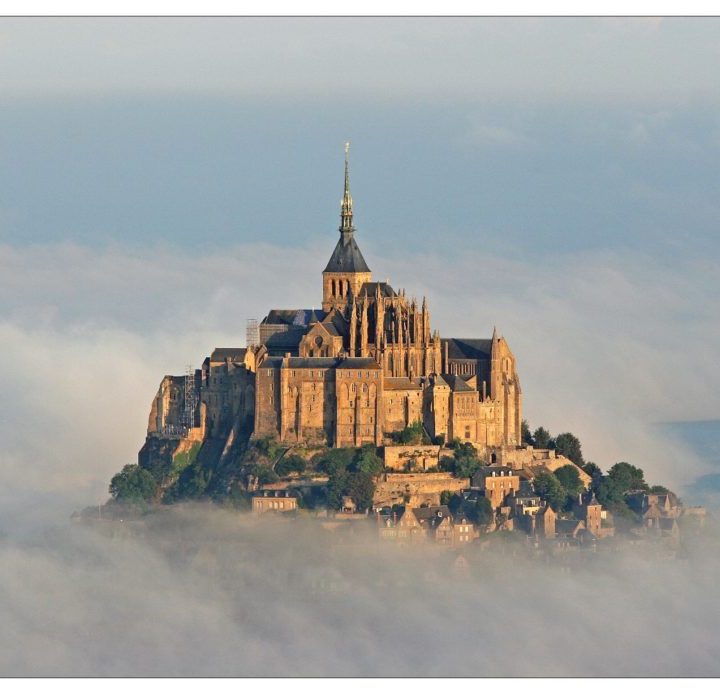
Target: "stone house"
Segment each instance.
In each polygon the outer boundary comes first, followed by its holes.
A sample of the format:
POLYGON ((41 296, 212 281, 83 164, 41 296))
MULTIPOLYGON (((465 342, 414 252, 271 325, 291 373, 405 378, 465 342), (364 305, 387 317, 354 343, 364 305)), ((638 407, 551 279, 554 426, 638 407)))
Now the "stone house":
POLYGON ((298 492, 288 489, 260 489, 253 493, 252 500, 252 511, 255 513, 278 512, 282 513, 297 510, 298 506, 298 492))
POLYGON ((489 466, 482 468, 474 474, 471 481, 472 487, 482 490, 491 503, 493 510, 496 510, 504 504, 506 498, 520 490, 520 477, 515 471, 508 467, 502 466, 489 466))

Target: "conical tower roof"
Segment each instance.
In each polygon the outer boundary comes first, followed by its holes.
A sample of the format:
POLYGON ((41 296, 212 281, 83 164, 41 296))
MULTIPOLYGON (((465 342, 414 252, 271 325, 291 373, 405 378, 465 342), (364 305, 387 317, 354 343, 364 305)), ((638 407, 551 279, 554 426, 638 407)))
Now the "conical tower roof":
POLYGON ((345 168, 344 191, 341 203, 341 224, 339 228, 340 234, 338 241, 324 272, 336 272, 341 273, 354 272, 369 273, 370 271, 354 238, 355 229, 352 222, 353 218, 353 201, 350 193, 349 172, 349 143, 345 144, 345 168))

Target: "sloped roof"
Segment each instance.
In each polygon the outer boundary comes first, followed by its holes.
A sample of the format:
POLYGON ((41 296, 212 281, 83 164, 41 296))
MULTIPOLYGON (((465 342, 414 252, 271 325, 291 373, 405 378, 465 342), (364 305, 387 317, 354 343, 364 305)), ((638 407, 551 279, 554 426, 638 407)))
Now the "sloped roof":
POLYGON ((471 360, 488 360, 490 357, 492 339, 456 338, 445 338, 441 340, 444 348, 446 343, 448 346, 448 359, 471 360))
POLYGON ((282 364, 283 357, 274 356, 270 356, 263 360, 258 368, 260 369, 279 368, 282 364))
POLYGON ((301 328, 293 328, 286 330, 277 332, 268 337, 265 341, 265 345, 269 351, 276 351, 280 349, 286 349, 290 351, 297 349, 305 331, 301 328))
POLYGON ((447 374, 443 376, 443 377, 453 392, 478 392, 466 383, 464 379, 457 375, 451 374, 447 374))
POLYGON ((421 390, 421 385, 417 382, 405 377, 386 377, 383 382, 384 390, 421 390))
POLYGON ((333 357, 306 357, 308 358, 291 357, 288 361, 288 367, 291 368, 301 369, 324 368, 331 368, 337 365, 337 359, 333 357))
POLYGON ((307 327, 310 323, 323 320, 326 315, 324 311, 317 309, 272 309, 260 324, 266 324, 284 325, 302 327, 307 327))
POLYGON ((386 282, 367 282, 362 285, 360 292, 360 296, 368 295, 368 296, 374 297, 379 286, 381 296, 388 297, 393 297, 398 295, 393 288, 386 282))
POLYGON ((413 508, 412 511, 419 523, 428 525, 432 527, 446 519, 452 519, 452 517, 448 506, 444 505, 425 507, 417 508, 413 508))
POLYGON ((349 358, 345 358, 338 363, 337 367, 341 369, 372 369, 370 370, 380 369, 379 364, 372 358, 353 357, 349 358))
POLYGON ((350 232, 342 232, 324 272, 371 272, 365 261, 352 233, 350 232))
POLYGON ((243 361, 247 352, 247 348, 215 348, 210 357, 210 361, 215 362, 228 360, 235 361, 243 361))

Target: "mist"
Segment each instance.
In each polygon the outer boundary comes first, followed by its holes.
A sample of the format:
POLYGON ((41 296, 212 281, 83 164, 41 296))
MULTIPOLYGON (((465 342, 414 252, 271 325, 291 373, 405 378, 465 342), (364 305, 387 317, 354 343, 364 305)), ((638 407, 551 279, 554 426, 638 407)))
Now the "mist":
POLYGON ((5 675, 418 675, 537 675, 717 676, 720 648, 717 620, 711 607, 720 597, 716 577, 718 569, 717 537, 686 542, 686 559, 680 561, 635 550, 598 552, 578 560, 561 556, 551 562, 535 559, 522 543, 492 542, 486 549, 465 548, 466 569, 457 563, 458 552, 428 547, 384 546, 375 541, 372 522, 365 531, 331 533, 315 523, 255 517, 200 507, 173 508, 140 520, 61 524, 21 543, 6 540, 0 546, 2 572, 0 670, 5 675))

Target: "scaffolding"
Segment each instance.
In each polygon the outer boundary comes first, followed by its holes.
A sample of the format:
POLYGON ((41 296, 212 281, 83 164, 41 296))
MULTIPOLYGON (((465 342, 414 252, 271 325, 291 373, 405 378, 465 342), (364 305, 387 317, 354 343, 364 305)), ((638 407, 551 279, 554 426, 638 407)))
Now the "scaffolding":
POLYGON ((259 328, 257 319, 253 318, 246 319, 246 345, 248 348, 257 346, 260 342, 259 328))
POLYGON ((195 427, 196 400, 195 377, 195 370, 190 364, 186 368, 184 396, 184 409, 183 424, 186 430, 195 427))

